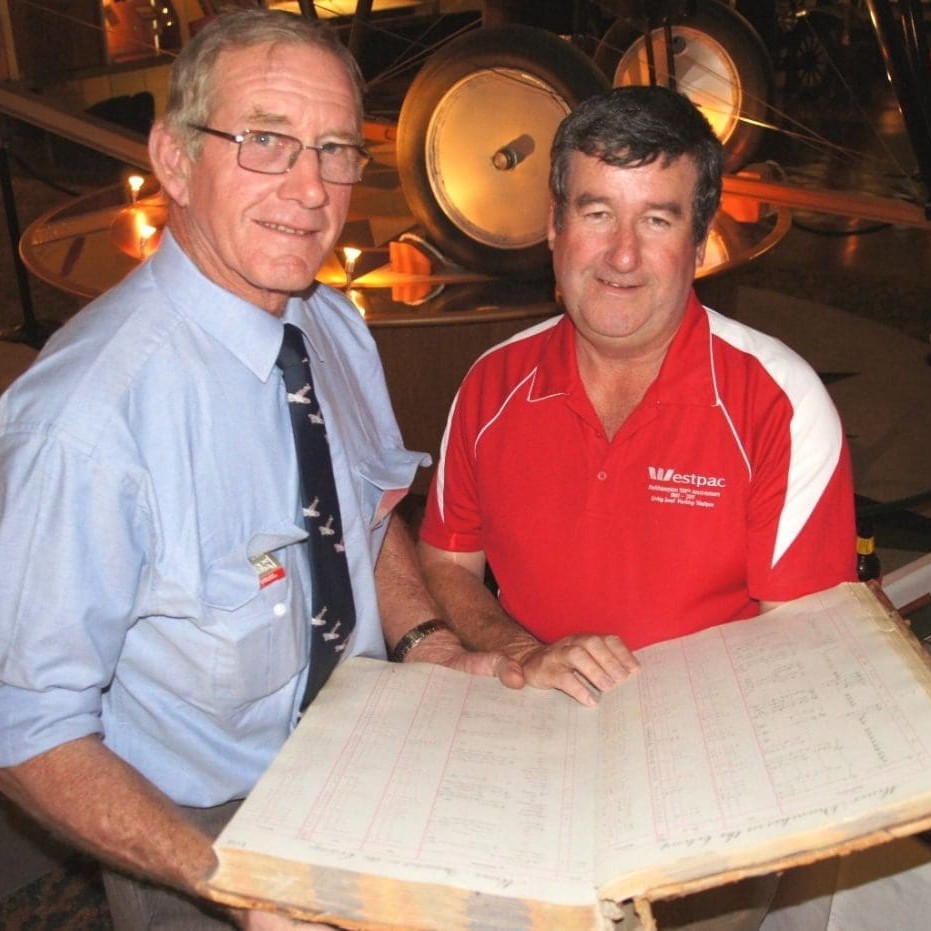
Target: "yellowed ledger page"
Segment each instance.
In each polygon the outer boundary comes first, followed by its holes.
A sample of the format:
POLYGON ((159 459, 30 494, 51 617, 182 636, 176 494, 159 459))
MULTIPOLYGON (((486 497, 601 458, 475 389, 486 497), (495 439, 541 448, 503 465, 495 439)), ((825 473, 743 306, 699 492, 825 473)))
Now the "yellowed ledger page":
POLYGON ((864 585, 848 584, 785 605, 751 622, 728 624, 640 651, 640 675, 603 699, 599 745, 604 751, 596 876, 604 894, 611 897, 654 895, 660 889, 725 873, 759 871, 785 857, 790 862, 814 858, 855 839, 876 841, 870 834, 931 816, 931 675, 926 654, 864 585))
MULTIPOLYGON (((506 690, 494 679, 473 677, 425 664, 396 665, 356 657, 338 668, 278 757, 216 843, 222 862, 237 849, 290 861, 438 886, 446 899, 457 888, 515 900, 514 913, 507 919, 499 903, 475 927, 532 927, 521 899, 587 907, 585 927, 594 927, 597 908, 592 862, 595 714, 556 692, 506 690)), ((355 889, 341 900, 328 894, 329 880, 321 872, 303 874, 323 907, 337 911, 363 890, 355 889)), ((402 918, 399 926, 415 928, 416 915, 400 916, 396 911, 378 916, 376 901, 356 902, 352 917, 402 918)), ((406 907, 404 890, 398 890, 399 907, 406 907)), ((251 894, 261 897, 260 881, 251 894)), ((474 895, 470 907, 483 907, 474 895)))

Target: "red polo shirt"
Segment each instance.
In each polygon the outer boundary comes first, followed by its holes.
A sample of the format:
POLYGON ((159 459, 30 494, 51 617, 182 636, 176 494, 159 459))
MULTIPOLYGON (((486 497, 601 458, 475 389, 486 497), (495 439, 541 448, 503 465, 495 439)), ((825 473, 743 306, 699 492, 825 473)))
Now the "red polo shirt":
POLYGON ((428 543, 447 551, 484 551, 498 581, 503 608, 546 643, 580 631, 619 634, 631 649, 758 613, 758 601, 784 601, 855 578, 853 494, 849 457, 838 414, 814 370, 783 343, 702 307, 694 295, 656 381, 610 442, 581 384, 575 357, 575 330, 566 316, 546 321, 489 350, 469 371, 453 404, 420 536, 428 543))

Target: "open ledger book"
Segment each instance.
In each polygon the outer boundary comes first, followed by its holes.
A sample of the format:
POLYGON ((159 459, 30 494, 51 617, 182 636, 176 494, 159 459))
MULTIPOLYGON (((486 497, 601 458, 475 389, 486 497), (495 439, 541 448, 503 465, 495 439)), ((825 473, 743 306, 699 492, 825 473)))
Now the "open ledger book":
POLYGON ((396 665, 357 657, 339 666, 275 761, 215 844, 220 864, 210 883, 215 898, 233 904, 280 908, 306 920, 317 916, 344 928, 463 929, 602 929, 600 900, 635 900, 647 925, 651 900, 863 847, 931 826, 931 666, 924 650, 885 601, 865 585, 847 584, 788 604, 754 620, 728 624, 641 650, 641 671, 603 698, 597 710, 585 709, 556 691, 509 691, 494 681, 423 664, 396 665))

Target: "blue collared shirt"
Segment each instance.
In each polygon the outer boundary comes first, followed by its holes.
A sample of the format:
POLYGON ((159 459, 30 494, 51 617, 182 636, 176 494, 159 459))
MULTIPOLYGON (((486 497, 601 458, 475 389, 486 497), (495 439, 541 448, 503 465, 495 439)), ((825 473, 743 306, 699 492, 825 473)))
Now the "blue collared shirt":
POLYGON ((246 795, 294 726, 307 667, 311 594, 293 441, 284 387, 275 364, 285 320, 300 326, 309 342, 315 385, 327 423, 358 621, 345 655, 385 656, 374 582, 374 567, 387 525, 378 505, 385 490, 407 487, 426 456, 404 450, 373 340, 356 310, 337 293, 318 285, 306 300, 291 298, 282 319, 260 310, 207 281, 167 234, 155 256, 57 332, 35 362, 0 401, 0 765, 15 764, 70 740, 94 734, 181 805, 208 806, 246 795), (283 569, 262 575, 251 560, 268 553, 283 569))

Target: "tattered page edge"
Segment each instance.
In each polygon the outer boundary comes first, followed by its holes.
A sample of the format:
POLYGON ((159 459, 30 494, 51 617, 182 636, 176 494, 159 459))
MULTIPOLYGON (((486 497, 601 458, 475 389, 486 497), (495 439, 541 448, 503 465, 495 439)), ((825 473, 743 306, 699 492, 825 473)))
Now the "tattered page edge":
POLYGON ((750 877, 764 875, 814 863, 837 856, 844 856, 882 844, 931 830, 931 813, 923 817, 907 821, 817 849, 811 849, 745 866, 738 867, 702 878, 656 886, 633 898, 634 903, 654 902, 679 897, 732 883, 750 877))
POLYGON ((889 599, 877 581, 870 581, 866 583, 859 583, 870 592, 887 619, 892 622, 896 629, 902 636, 903 642, 915 656, 919 664, 927 671, 928 679, 922 684, 931 695, 931 652, 918 638, 913 631, 909 622, 902 616, 889 599))
POLYGON ((498 912, 499 927, 522 928, 559 928, 563 931, 603 931, 602 909, 593 888, 589 905, 561 905, 533 899, 498 896, 440 884, 398 880, 332 867, 318 867, 261 854, 224 849, 216 869, 199 892, 212 901, 237 908, 254 909, 282 914, 299 921, 324 923, 346 931, 446 931, 479 931, 486 926, 485 915, 498 912), (249 882, 241 879, 242 872, 278 877, 277 896, 272 893, 271 884, 260 878, 252 884, 268 888, 268 896, 245 892, 249 882), (312 905, 314 884, 327 886, 328 882, 344 888, 336 893, 316 897, 318 902, 325 898, 330 900, 318 906, 312 905), (376 903, 385 918, 368 917, 372 903, 376 903), (445 910, 438 916, 430 900, 443 901, 445 910), (354 915, 352 905, 341 908, 340 897, 358 902, 354 915), (416 907, 411 917, 411 899, 423 903, 427 908, 416 907), (300 887, 302 893, 294 895, 294 887, 300 887), (390 918, 403 914, 405 919, 390 918))

